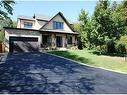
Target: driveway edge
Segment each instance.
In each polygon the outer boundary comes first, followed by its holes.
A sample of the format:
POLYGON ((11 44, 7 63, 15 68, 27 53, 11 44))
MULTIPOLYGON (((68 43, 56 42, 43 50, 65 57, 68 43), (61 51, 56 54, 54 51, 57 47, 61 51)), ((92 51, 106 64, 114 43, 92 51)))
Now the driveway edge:
POLYGON ((88 66, 89 67, 101 69, 106 70, 112 72, 123 74, 127 74, 127 73, 120 71, 113 70, 104 68, 102 67, 98 67, 90 65, 80 62, 67 58, 53 54, 45 52, 43 52, 43 53, 54 56, 65 59, 66 60, 67 60, 78 63, 82 65, 88 66))

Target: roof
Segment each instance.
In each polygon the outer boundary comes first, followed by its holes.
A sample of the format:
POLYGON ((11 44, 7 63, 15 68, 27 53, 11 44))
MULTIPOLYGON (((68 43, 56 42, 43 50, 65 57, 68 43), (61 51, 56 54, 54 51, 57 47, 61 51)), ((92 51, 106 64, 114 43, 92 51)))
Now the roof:
POLYGON ((58 13, 53 17, 44 25, 39 29, 43 29, 47 24, 49 24, 50 21, 54 19, 57 15, 60 15, 65 22, 72 31, 74 31, 74 30, 71 26, 70 24, 66 19, 60 11, 59 13, 58 13))
POLYGON ((25 19, 32 20, 36 20, 31 16, 25 16, 21 15, 17 17, 20 19, 25 19))
POLYGON ((4 29, 9 29, 9 31, 6 31, 10 34, 23 35, 27 35, 40 36, 40 35, 39 31, 35 30, 37 31, 34 30, 24 29, 19 28, 21 29, 17 28, 4 27, 4 29), (26 31, 27 30, 29 31, 26 31))
POLYGON ((47 30, 43 29, 39 31, 42 33, 44 31, 45 32, 49 32, 56 33, 69 34, 74 34, 78 35, 78 33, 74 32, 67 31, 65 32, 58 30, 49 30, 45 29, 47 30))
MULTIPOLYGON (((49 20, 53 17, 42 14, 34 14, 34 16, 30 16, 19 15, 18 18, 20 19, 24 19, 33 20, 37 19, 38 20, 50 21, 49 20), (34 18, 35 16, 35 19, 34 19, 34 18)), ((73 22, 69 20, 68 19, 69 23, 69 24, 73 24, 73 22)))
POLYGON ((46 15, 40 14, 35 14, 34 17, 35 15, 35 19, 40 20, 44 20, 49 21, 52 17, 46 15))
POLYGON ((39 30, 31 29, 19 28, 5 27, 4 26, 5 31, 7 29, 14 30, 12 31, 8 31, 9 34, 15 34, 22 35, 20 34, 31 35, 40 35, 40 33, 48 33, 46 32, 50 33, 54 33, 67 34, 71 34, 78 35, 78 33, 74 32, 66 32, 55 30, 39 30), (18 30, 18 31, 17 32, 17 30, 18 30), (24 32, 21 32, 22 31, 24 32), (28 32, 27 33, 27 31, 28 31, 28 32))

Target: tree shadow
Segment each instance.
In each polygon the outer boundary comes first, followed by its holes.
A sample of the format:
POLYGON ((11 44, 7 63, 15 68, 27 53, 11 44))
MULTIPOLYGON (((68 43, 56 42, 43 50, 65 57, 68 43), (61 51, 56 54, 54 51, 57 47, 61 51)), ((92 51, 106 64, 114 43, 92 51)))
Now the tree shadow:
MULTIPOLYGON (((88 79, 84 73, 85 70, 89 72, 90 71, 92 71, 88 68, 79 64, 74 63, 74 62, 57 57, 46 54, 40 53, 9 53, 7 56, 5 63, 1 64, 0 65, 0 92, 1 94, 6 93, 13 93, 32 94, 37 93, 44 94, 49 93, 56 94, 60 94, 65 93, 63 94, 84 93, 93 93, 94 91, 94 79, 93 77, 89 78, 88 79)), ((88 62, 88 61, 74 55, 69 55, 72 57, 83 60, 83 62, 88 62)))
POLYGON ((101 56, 101 55, 114 57, 125 57, 125 54, 121 54, 119 53, 120 54, 116 53, 102 53, 98 51, 89 51, 89 53, 91 53, 95 55, 101 56))
POLYGON ((30 42, 25 41, 23 42, 14 43, 11 51, 14 52, 21 52, 19 53, 26 52, 36 52, 40 49, 38 49, 38 45, 37 45, 35 41, 35 43, 33 42, 30 43, 30 42))
POLYGON ((49 53, 58 55, 59 56, 60 56, 71 59, 84 63, 88 63, 93 64, 93 62, 87 58, 78 56, 78 55, 70 53, 71 52, 65 51, 50 51, 49 53))

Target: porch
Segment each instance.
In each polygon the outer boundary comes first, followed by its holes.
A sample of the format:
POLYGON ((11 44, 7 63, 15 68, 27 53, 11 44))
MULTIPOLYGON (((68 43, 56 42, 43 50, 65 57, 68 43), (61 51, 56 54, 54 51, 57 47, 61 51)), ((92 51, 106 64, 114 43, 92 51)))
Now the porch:
POLYGON ((41 37, 42 41, 41 39, 41 49, 48 50, 65 49, 69 47, 76 47, 77 45, 77 35, 67 34, 60 34, 56 33, 58 34, 50 33, 45 33, 41 34, 42 39, 41 37))

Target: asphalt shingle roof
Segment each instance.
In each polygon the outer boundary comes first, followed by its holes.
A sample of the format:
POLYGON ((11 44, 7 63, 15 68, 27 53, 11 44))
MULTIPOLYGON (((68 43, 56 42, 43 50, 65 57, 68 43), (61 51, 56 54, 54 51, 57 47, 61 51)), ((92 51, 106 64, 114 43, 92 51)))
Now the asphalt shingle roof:
MULTIPOLYGON (((43 20, 48 21, 53 17, 42 14, 34 14, 35 18, 35 19, 39 20, 43 20)), ((25 19, 34 20, 33 16, 25 16, 21 15, 17 17, 20 19, 25 19)), ((69 20, 67 21, 71 24, 73 24, 73 22, 69 20)))
POLYGON ((40 36, 40 35, 39 31, 26 30, 22 30, 12 29, 7 30, 9 29, 5 30, 10 34, 23 35, 27 35, 40 36))

